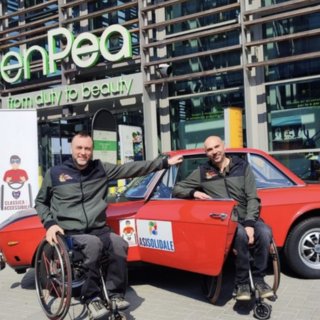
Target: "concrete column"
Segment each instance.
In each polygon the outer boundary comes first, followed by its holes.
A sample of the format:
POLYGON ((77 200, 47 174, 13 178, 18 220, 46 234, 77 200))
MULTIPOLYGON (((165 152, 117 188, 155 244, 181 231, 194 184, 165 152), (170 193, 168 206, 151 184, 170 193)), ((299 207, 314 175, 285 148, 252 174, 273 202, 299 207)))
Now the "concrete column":
MULTIPOLYGON (((147 87, 143 86, 143 98, 142 96, 143 103, 144 125, 145 149, 145 155, 147 160, 153 159, 158 155, 159 151, 158 146, 157 123, 157 111, 156 91, 155 84, 147 87)), ((144 68, 144 64, 150 61, 150 56, 153 56, 153 49, 143 50, 143 46, 148 43, 150 38, 152 38, 152 30, 148 31, 142 31, 142 27, 148 24, 148 19, 150 22, 152 17, 151 12, 145 13, 141 13, 141 8, 144 8, 144 3, 151 4, 149 0, 146 1, 142 0, 138 1, 139 10, 138 14, 139 18, 140 34, 140 46, 141 66, 142 78, 143 82, 150 80, 152 76, 154 76, 155 72, 154 68, 144 68)))

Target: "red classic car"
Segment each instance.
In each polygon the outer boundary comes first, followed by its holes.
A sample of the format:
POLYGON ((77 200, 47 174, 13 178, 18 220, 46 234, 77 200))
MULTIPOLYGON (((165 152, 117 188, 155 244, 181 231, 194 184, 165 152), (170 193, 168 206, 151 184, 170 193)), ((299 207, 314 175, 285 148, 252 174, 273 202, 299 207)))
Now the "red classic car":
MULTIPOLYGON (((203 149, 170 152, 159 156, 168 157, 179 154, 185 157, 181 165, 140 177, 134 179, 124 187, 118 189, 116 193, 108 196, 107 223, 130 244, 128 261, 142 261, 214 276, 220 273, 233 240, 236 224, 231 218, 236 203, 233 199, 185 200, 172 198, 171 191, 175 183, 186 177, 201 164, 208 160, 203 149)), ((272 227, 275 242, 278 248, 282 248, 288 265, 297 273, 306 278, 320 278, 320 185, 306 183, 266 153, 252 149, 229 149, 226 153, 245 158, 251 165, 256 177, 256 182, 262 203, 261 217, 272 227)), ((0 225, 0 248, 5 262, 19 273, 34 265, 35 251, 46 233, 35 211, 31 209, 18 212, 0 225)))

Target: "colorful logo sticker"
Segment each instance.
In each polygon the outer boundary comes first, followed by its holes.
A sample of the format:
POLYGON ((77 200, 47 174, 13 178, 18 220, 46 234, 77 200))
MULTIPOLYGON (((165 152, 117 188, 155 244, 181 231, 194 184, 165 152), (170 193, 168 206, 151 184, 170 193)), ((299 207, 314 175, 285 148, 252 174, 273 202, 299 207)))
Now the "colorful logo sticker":
POLYGON ((141 247, 172 252, 175 252, 172 231, 172 223, 167 221, 157 221, 141 220, 137 220, 138 245, 141 247))
POLYGON ((157 223, 155 222, 150 221, 149 224, 149 233, 153 235, 157 235, 158 234, 157 227, 157 223))

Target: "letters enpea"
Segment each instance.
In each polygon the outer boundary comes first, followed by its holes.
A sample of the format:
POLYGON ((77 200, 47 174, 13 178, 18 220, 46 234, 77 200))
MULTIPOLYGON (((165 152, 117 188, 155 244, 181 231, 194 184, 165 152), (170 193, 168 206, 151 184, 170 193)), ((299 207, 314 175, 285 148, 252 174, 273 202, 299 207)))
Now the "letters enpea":
POLYGON ((65 59, 71 55, 74 63, 81 68, 89 68, 96 64, 101 54, 107 60, 113 62, 119 61, 123 59, 132 57, 132 43, 131 36, 127 29, 120 25, 111 25, 105 29, 100 38, 100 39, 93 34, 87 32, 81 34, 75 38, 69 30, 62 27, 48 31, 47 37, 48 41, 48 52, 43 48, 37 45, 33 46, 28 49, 24 50, 22 54, 12 51, 5 54, 0 64, 0 75, 3 80, 9 83, 13 83, 23 79, 30 79, 30 65, 32 54, 36 51, 40 52, 42 58, 43 74, 46 75, 56 73, 57 69, 56 62, 65 59), (107 47, 109 39, 114 35, 119 33, 123 39, 122 48, 116 53, 110 53, 107 47), (66 45, 63 51, 57 50, 56 44, 58 35, 66 38, 66 45), (90 56, 86 60, 82 60, 83 55, 90 56), (16 64, 11 62, 16 60, 16 64))

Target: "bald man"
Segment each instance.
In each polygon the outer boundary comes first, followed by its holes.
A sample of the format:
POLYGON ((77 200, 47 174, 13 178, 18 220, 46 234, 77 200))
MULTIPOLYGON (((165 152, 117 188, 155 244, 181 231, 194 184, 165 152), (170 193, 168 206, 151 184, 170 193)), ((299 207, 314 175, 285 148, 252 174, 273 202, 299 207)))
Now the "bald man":
POLYGON ((201 166, 193 172, 184 180, 177 183, 173 190, 173 197, 184 198, 204 199, 221 198, 231 198, 237 201, 238 225, 234 240, 234 248, 237 253, 236 258, 236 299, 242 301, 251 299, 251 295, 249 283, 249 257, 248 244, 255 244, 254 259, 254 265, 252 271, 253 278, 255 285, 259 292, 261 298, 269 298, 274 296, 272 289, 265 283, 264 279, 268 262, 269 253, 269 249, 272 239, 272 233, 270 228, 259 218, 260 214, 260 200, 258 196, 254 174, 248 162, 236 156, 226 156, 225 152, 226 146, 219 136, 209 136, 204 143, 205 151, 209 161, 201 166))

